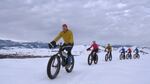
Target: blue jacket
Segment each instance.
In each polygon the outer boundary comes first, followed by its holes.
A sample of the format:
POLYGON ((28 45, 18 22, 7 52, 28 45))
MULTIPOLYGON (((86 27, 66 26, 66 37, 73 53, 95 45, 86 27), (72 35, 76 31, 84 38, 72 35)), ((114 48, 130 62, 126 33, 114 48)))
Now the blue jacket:
POLYGON ((134 51, 135 53, 139 53, 139 51, 137 47, 134 51))
POLYGON ((125 53, 125 49, 123 47, 120 51, 121 53, 125 53))

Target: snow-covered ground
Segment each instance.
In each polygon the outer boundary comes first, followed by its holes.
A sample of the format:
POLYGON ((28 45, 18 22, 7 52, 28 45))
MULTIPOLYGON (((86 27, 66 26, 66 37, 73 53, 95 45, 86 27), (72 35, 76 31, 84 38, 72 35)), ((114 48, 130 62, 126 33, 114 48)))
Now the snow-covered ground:
MULTIPOLYGON (((141 55, 141 57, 138 61, 138 59, 134 60, 135 59, 130 60, 126 60, 120 61, 119 58, 119 54, 118 50, 114 51, 113 52, 113 60, 110 62, 105 62, 104 60, 105 52, 101 52, 97 55, 99 55, 99 61, 97 65, 93 65, 89 66, 87 63, 87 59, 89 52, 86 51, 84 46, 75 46, 74 50, 73 51, 74 54, 78 54, 80 56, 75 56, 75 65, 74 69, 72 73, 67 73, 64 68, 61 68, 61 70, 57 78, 53 80, 50 80, 47 76, 46 70, 47 66, 47 61, 48 63, 49 58, 45 58, 27 59, 0 59, 0 84, 150 84, 150 79, 149 81, 150 75, 150 58, 149 54, 141 55)), ((37 54, 42 54, 46 55, 52 51, 46 52, 49 50, 41 50, 41 52, 37 52, 37 54)), ((36 52, 36 48, 34 51, 36 52)))

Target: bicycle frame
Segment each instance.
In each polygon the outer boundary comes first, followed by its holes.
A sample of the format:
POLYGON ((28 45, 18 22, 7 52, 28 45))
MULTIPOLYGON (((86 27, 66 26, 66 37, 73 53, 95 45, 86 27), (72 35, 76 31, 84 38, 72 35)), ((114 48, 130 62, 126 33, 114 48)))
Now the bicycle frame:
POLYGON ((109 56, 110 56, 110 52, 108 50, 106 55, 109 56))

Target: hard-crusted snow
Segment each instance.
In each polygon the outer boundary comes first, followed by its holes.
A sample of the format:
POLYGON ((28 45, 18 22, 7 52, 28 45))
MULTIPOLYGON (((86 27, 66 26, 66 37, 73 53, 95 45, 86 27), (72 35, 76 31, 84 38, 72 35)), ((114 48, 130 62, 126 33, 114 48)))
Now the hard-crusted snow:
MULTIPOLYGON (((98 53, 99 57, 99 61, 97 65, 92 64, 94 65, 89 66, 87 63, 87 59, 88 55, 91 52, 87 52, 85 47, 83 46, 76 46, 73 51, 74 54, 78 54, 80 56, 75 56, 75 65, 74 69, 72 73, 67 73, 64 68, 61 68, 61 70, 57 78, 53 80, 50 80, 47 76, 46 72, 47 64, 49 58, 45 58, 27 59, 0 59, 0 83, 3 84, 150 84, 150 79, 149 81, 150 75, 150 58, 149 54, 144 54, 146 55, 141 54, 141 58, 139 59, 126 60, 120 61, 119 58, 119 54, 118 50, 114 51, 113 52, 113 60, 110 62, 105 62, 104 60, 105 52, 102 52, 98 53)), ((35 52, 40 55, 41 54, 46 54, 51 53, 51 50, 47 53, 48 50, 44 49, 40 52, 36 52, 36 49, 34 49, 35 52)))

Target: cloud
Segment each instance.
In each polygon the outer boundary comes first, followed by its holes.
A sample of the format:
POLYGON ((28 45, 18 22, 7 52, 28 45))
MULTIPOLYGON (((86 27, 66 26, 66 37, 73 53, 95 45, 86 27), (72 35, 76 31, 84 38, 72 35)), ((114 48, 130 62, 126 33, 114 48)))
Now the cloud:
POLYGON ((150 28, 149 30, 150 24, 149 25, 150 19, 150 7, 149 5, 150 1, 148 0, 143 0, 139 1, 135 0, 112 0, 114 1, 106 0, 77 0, 73 1, 65 0, 26 0, 22 1, 18 0, 1 0, 0 3, 0 30, 1 28, 0 34, 1 38, 5 38, 18 40, 33 41, 43 41, 48 42, 52 40, 61 30, 61 25, 66 22, 69 26, 71 30, 73 30, 75 38, 76 43, 88 43, 92 41, 92 40, 96 40, 100 43, 104 43, 123 44, 142 44, 143 46, 144 41, 147 45, 150 40, 148 37, 150 34, 150 28))

